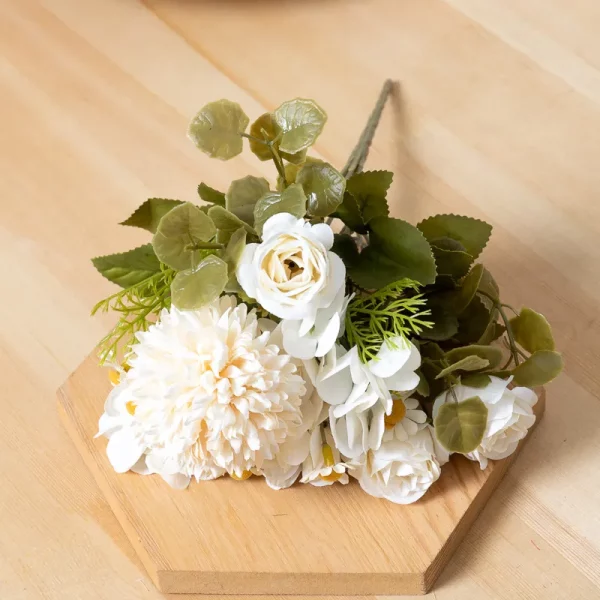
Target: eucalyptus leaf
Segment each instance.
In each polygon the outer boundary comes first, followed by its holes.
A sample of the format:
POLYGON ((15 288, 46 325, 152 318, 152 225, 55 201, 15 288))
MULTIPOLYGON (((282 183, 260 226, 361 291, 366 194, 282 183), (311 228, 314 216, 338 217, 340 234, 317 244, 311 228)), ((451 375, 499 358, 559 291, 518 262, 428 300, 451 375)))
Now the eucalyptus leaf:
POLYGON ((457 314, 462 313, 469 305, 478 291, 484 268, 482 264, 476 264, 464 278, 457 296, 455 307, 457 314))
POLYGON ((461 384, 467 386, 480 389, 486 388, 491 382, 491 378, 488 374, 480 373, 470 373, 461 377, 461 384))
POLYGON ((449 214, 443 214, 431 217, 419 223, 417 227, 421 230, 426 238, 431 241, 443 237, 447 237, 455 240, 461 243, 464 247, 467 253, 476 259, 485 247, 491 234, 492 226, 480 220, 465 216, 449 214))
POLYGON ((203 201, 220 206, 225 206, 225 194, 209 186, 204 183, 199 183, 197 190, 200 197, 203 201))
POLYGON ((223 259, 226 263, 228 268, 228 281, 225 287, 225 291, 231 292, 235 292, 241 289, 237 281, 236 272, 237 267, 240 260, 246 244, 247 233, 243 227, 241 227, 233 233, 230 238, 226 248, 223 254, 223 259))
POLYGON ((254 220, 254 209, 257 202, 264 195, 269 192, 269 184, 266 179, 249 175, 241 179, 234 180, 231 184, 225 197, 225 208, 247 224, 252 225, 254 220))
POLYGON ((313 216, 324 217, 333 213, 343 200, 346 183, 345 179, 333 166, 323 161, 312 161, 304 164, 298 172, 295 181, 301 185, 308 200, 308 213, 313 216))
POLYGON ((286 188, 282 193, 270 192, 266 194, 256 203, 254 211, 254 225, 257 232, 261 234, 264 225, 268 219, 276 214, 283 212, 289 213, 299 218, 303 218, 306 213, 306 198, 302 186, 298 184, 292 184, 286 188))
POLYGON ((377 289, 403 278, 409 278, 425 285, 435 282, 436 272, 435 261, 429 244, 417 228, 402 220, 386 217, 376 217, 370 221, 370 245, 360 254, 356 264, 350 271, 351 278, 361 287, 368 289, 377 289))
POLYGON ((251 126, 250 131, 251 138, 249 139, 251 151, 262 161, 273 160, 273 154, 268 145, 257 140, 263 140, 266 142, 271 142, 282 158, 292 163, 299 163, 303 162, 307 152, 304 150, 294 154, 280 151, 278 137, 283 133, 276 121, 272 113, 265 113, 258 118, 251 126))
POLYGON ((161 220, 152 241, 152 245, 157 256, 161 261, 176 270, 183 270, 191 268, 199 260, 201 251, 190 247, 199 242, 207 242, 213 238, 216 233, 216 228, 211 218, 196 206, 190 203, 185 203, 176 207, 166 214, 161 220))
POLYGON ((240 154, 243 149, 243 140, 240 134, 244 133, 249 123, 249 119, 238 103, 227 100, 220 100, 206 105, 198 112, 189 125, 188 136, 198 148, 213 158, 228 160, 240 154))
POLYGON ((562 356, 558 352, 547 350, 540 350, 533 354, 526 360, 513 369, 514 383, 531 388, 544 385, 548 383, 558 376, 562 370, 563 366, 562 356))
POLYGON ((218 231, 217 234, 217 241, 221 243, 228 243, 233 233, 240 228, 244 228, 248 234, 256 235, 255 231, 252 227, 224 208, 219 206, 213 206, 208 210, 208 215, 212 220, 218 231))
POLYGON ((171 210, 183 202, 179 200, 175 200, 159 198, 150 198, 137 208, 131 216, 119 224, 127 226, 132 226, 144 229, 154 234, 162 217, 171 210))
POLYGON ((279 145, 281 151, 294 154, 312 146, 322 131, 327 119, 326 113, 312 100, 298 98, 293 100, 285 102, 274 111, 274 119, 283 132, 279 145))
POLYGON ((474 451, 482 441, 487 425, 488 409, 479 397, 474 397, 461 402, 447 402, 441 406, 434 420, 435 435, 442 446, 450 452, 467 453, 474 451))
POLYGON ((193 310, 198 309, 218 298, 224 290, 228 280, 227 265, 223 260, 213 255, 204 258, 200 264, 194 268, 178 272, 173 280, 171 287, 172 300, 176 307, 182 310, 193 310))
POLYGON ((503 358, 503 354, 501 349, 495 346, 473 345, 469 345, 453 349, 446 353, 446 359, 452 364, 456 363, 461 360, 470 356, 477 356, 488 361, 490 369, 494 369, 502 363, 503 358))
POLYGON ((108 280, 124 288, 137 284, 160 271, 160 263, 153 249, 151 244, 146 244, 126 252, 93 258, 92 262, 96 269, 108 280))
POLYGON ((487 368, 490 364, 488 360, 475 355, 471 355, 463 358, 443 369, 435 378, 439 379, 457 371, 476 371, 487 368))
POLYGON ((555 345, 550 325, 544 316, 529 308, 522 308, 518 316, 510 320, 511 329, 516 342, 522 346, 527 352, 534 353, 541 350, 555 350, 555 345))

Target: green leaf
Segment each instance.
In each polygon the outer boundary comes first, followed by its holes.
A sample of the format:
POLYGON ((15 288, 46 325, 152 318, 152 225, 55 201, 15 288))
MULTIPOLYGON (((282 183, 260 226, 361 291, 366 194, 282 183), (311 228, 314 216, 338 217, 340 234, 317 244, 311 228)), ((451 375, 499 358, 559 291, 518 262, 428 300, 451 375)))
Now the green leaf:
POLYGON ((119 224, 121 225, 132 226, 144 229, 154 234, 162 217, 171 210, 182 203, 182 201, 159 198, 150 198, 137 208, 129 218, 119 224))
POLYGON ((331 165, 323 161, 311 161, 304 164, 298 172, 295 181, 302 186, 307 197, 308 203, 308 213, 314 216, 324 217, 333 213, 342 201, 346 184, 345 178, 331 165))
POLYGON ((482 338, 492 320, 492 315, 490 311, 477 295, 459 317, 459 330, 456 336, 456 340, 462 344, 476 343, 482 338))
POLYGON ((450 452, 467 453, 474 451, 480 444, 486 429, 488 412, 487 408, 479 397, 474 397, 458 403, 450 401, 441 406, 434 420, 435 433, 438 440, 443 447, 450 452))
POLYGON ((203 201, 225 207, 225 194, 209 186, 204 183, 199 183, 197 190, 200 197, 203 201))
POLYGON ((431 217, 419 223, 417 227, 421 230, 427 239, 431 241, 443 237, 447 237, 455 240, 461 243, 464 247, 467 253, 476 259, 485 247, 491 234, 492 228, 490 225, 480 220, 464 216, 449 214, 444 214, 431 217))
POLYGON ((445 237, 435 239, 430 242, 435 259, 437 268, 438 276, 443 275, 451 276, 454 280, 459 280, 467 274, 474 259, 458 241, 445 237))
POLYGON ((291 184, 282 193, 274 192, 270 192, 263 196, 256 204, 254 211, 254 225, 257 232, 261 234, 264 225, 269 218, 276 214, 283 212, 289 213, 299 218, 303 218, 306 213, 306 197, 302 187, 298 184, 291 184))
POLYGON ((416 393, 425 398, 429 397, 430 391, 430 386, 427 379, 423 373, 419 370, 415 372, 419 375, 419 382, 416 389, 416 393))
POLYGON ((478 344, 483 345, 488 345, 499 338, 505 333, 506 329, 504 326, 495 320, 491 320, 486 329, 478 341, 478 344))
POLYGON ((544 385, 548 383, 558 376, 562 370, 563 366, 562 356, 558 352, 547 350, 540 350, 531 355, 529 358, 515 368, 512 372, 514 376, 514 383, 531 388, 544 385))
POLYGON ((458 332, 458 320, 456 316, 449 306, 444 305, 441 301, 441 293, 428 299, 427 308, 431 310, 431 316, 427 318, 433 322, 433 326, 422 331, 420 337, 426 339, 436 341, 443 341, 451 339, 458 332))
POLYGON ((202 108, 190 123, 188 131, 188 136, 198 148, 213 158, 228 160, 240 154, 243 149, 243 141, 241 135, 246 129, 250 120, 237 103, 226 100, 220 100, 208 104, 202 108))
POLYGON ((227 269, 227 264, 217 256, 211 255, 203 259, 201 263, 195 268, 178 272, 171 285, 172 300, 176 307, 182 310, 193 310, 198 309, 218 298, 223 291, 228 280, 227 269))
POLYGON ((260 198, 269 192, 269 182, 265 179, 249 175, 241 179, 233 181, 230 186, 225 198, 226 202, 225 206, 227 210, 235 215, 240 219, 252 226, 254 219, 254 211, 255 205, 260 198))
POLYGON ((278 136, 283 133, 272 113, 265 113, 258 118, 251 126, 250 131, 250 135, 257 139, 249 138, 250 149, 260 160, 265 161, 273 159, 273 155, 267 144, 262 143, 256 140, 264 140, 267 142, 273 142, 274 146, 279 152, 280 156, 291 163, 299 163, 303 162, 307 152, 304 150, 294 154, 290 154, 286 152, 282 152, 279 146, 278 136))
POLYGON ((127 288, 137 284, 160 271, 160 263, 150 243, 126 252, 93 258, 92 262, 96 269, 108 280, 124 288, 127 288))
POLYGON ((352 279, 361 287, 368 289, 378 289, 393 282, 407 277, 424 285, 435 282, 436 272, 434 258, 429 244, 417 228, 402 220, 386 217, 376 217, 370 221, 371 230, 369 246, 360 255, 356 264, 349 273, 352 279))
POLYGON ((484 293, 492 297, 494 300, 499 301, 499 287, 497 283, 489 271, 484 266, 479 285, 478 292, 484 293))
POLYGON ((346 189, 342 204, 338 208, 336 215, 352 230, 361 233, 366 233, 368 229, 367 225, 371 219, 380 216, 388 216, 389 212, 386 196, 393 179, 393 173, 386 171, 366 171, 354 175, 348 179, 346 189))
POLYGON ((274 111, 274 119, 284 133, 279 143, 281 151, 294 154, 307 148, 313 144, 322 131, 327 118, 326 113, 312 100, 296 98, 298 99, 285 102, 274 111))
POLYGON ((207 242, 213 238, 216 232, 216 228, 211 219, 195 205, 188 202, 178 206, 165 215, 161 220, 152 241, 152 245, 157 256, 161 261, 176 270, 187 270, 200 260, 201 251, 190 247, 199 242, 207 242))
POLYGON ((461 384, 470 387, 482 389, 487 387, 491 383, 491 379, 489 375, 482 373, 471 373, 461 377, 461 384))
POLYGON ((544 316, 529 308, 522 308, 518 316, 510 320, 513 335, 517 343, 521 345, 527 352, 534 353, 541 350, 555 350, 555 345, 551 328, 548 322, 544 316))
POLYGON ((487 368, 489 365, 489 360, 474 355, 470 355, 457 361, 440 371, 436 378, 439 379, 457 371, 476 371, 487 368))
POLYGON ((353 237, 347 234, 334 234, 334 241, 332 251, 340 257, 344 263, 347 269, 354 265, 358 259, 359 255, 355 240, 353 237))
POLYGON ((208 210, 208 215, 212 220, 218 230, 217 239, 220 243, 228 243, 233 233, 242 227, 251 235, 256 235, 256 233, 252 227, 224 208, 219 206, 213 206, 208 210))
POLYGON ((223 255, 223 259, 226 263, 228 268, 228 281, 225 287, 225 291, 236 292, 241 289, 237 281, 236 270, 246 244, 247 231, 242 227, 232 234, 223 255))
POLYGON ((464 278, 456 298, 455 305, 455 309, 458 314, 462 313, 470 304, 478 291, 484 268, 482 264, 476 264, 464 278))
POLYGON ((494 369, 501 364, 503 357, 502 349, 494 346, 476 345, 469 345, 450 350, 446 354, 446 359, 452 364, 470 356, 477 356, 488 361, 490 369, 494 369))

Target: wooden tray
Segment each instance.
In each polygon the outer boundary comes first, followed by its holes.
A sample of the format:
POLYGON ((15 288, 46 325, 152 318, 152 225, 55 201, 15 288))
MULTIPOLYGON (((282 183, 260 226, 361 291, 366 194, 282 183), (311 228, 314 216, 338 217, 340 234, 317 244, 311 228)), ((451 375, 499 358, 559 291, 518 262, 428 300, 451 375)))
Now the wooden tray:
MULTIPOLYGON (((337 485, 320 488, 304 485, 277 492, 272 490, 258 477, 240 483, 228 478, 192 484, 186 492, 173 490, 157 476, 114 473, 105 455, 106 439, 93 439, 109 388, 106 369, 99 368, 94 357, 89 357, 57 392, 61 419, 158 589, 163 592, 219 594, 374 595, 424 594, 429 590, 522 447, 509 458, 492 464, 483 472, 477 464, 458 456, 444 466, 441 478, 422 500, 410 506, 400 506, 368 496, 353 480, 348 486, 337 485)), ((535 410, 539 420, 544 411, 545 399, 542 391, 535 410)))

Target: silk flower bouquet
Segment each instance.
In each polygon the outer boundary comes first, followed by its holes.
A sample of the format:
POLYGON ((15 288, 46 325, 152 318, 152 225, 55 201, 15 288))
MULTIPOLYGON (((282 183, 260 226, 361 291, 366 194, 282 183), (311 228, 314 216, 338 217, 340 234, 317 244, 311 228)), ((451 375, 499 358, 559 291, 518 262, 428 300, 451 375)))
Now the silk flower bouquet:
POLYGON ((233 181, 225 194, 201 182, 197 192, 204 205, 159 198, 148 199, 122 224, 142 228, 152 233, 152 242, 127 252, 93 259, 97 271, 123 289, 99 303, 92 312, 114 310, 121 318, 100 344, 100 362, 109 366, 113 386, 99 421, 99 434, 108 437, 107 458, 118 473, 158 474, 174 488, 187 488, 192 478, 201 481, 227 476, 239 480, 261 475, 272 489, 284 489, 298 481, 315 486, 346 484, 354 476, 366 493, 403 505, 420 499, 438 478, 451 453, 460 453, 481 465, 510 456, 534 422, 535 388, 551 381, 563 368, 547 320, 529 307, 517 311, 502 302, 493 276, 477 259, 489 240, 492 226, 474 218, 451 214, 435 215, 415 225, 390 216, 386 196, 394 175, 387 171, 362 170, 384 105, 395 84, 387 81, 358 144, 342 170, 306 154, 325 126, 326 114, 313 100, 294 99, 259 117, 246 132, 250 121, 239 105, 226 99, 207 104, 191 122, 188 135, 198 148, 212 157, 227 161, 242 152, 245 139, 260 161, 272 160, 278 174, 275 185, 252 175, 233 181))

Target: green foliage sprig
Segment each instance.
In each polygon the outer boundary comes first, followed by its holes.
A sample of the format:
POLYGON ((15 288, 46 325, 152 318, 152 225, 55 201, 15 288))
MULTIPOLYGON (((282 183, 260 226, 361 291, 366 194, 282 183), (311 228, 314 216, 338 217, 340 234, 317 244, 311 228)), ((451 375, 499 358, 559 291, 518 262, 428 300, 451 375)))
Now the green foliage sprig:
POLYGON ((120 349, 129 345, 134 342, 136 333, 147 330, 159 315, 163 308, 169 308, 171 304, 171 285, 176 272, 172 269, 161 265, 161 270, 138 283, 114 294, 97 303, 92 310, 92 315, 101 312, 116 311, 120 316, 119 321, 104 337, 99 344, 99 358, 101 364, 116 360, 120 349))
POLYGON ((358 297, 351 301, 347 310, 345 320, 346 336, 350 347, 356 345, 361 359, 365 363, 375 358, 383 343, 388 342, 397 337, 407 338, 421 333, 424 329, 432 326, 434 322, 423 319, 432 312, 424 308, 426 301, 422 294, 417 293, 420 287, 419 283, 409 279, 401 279, 369 295, 358 297))

